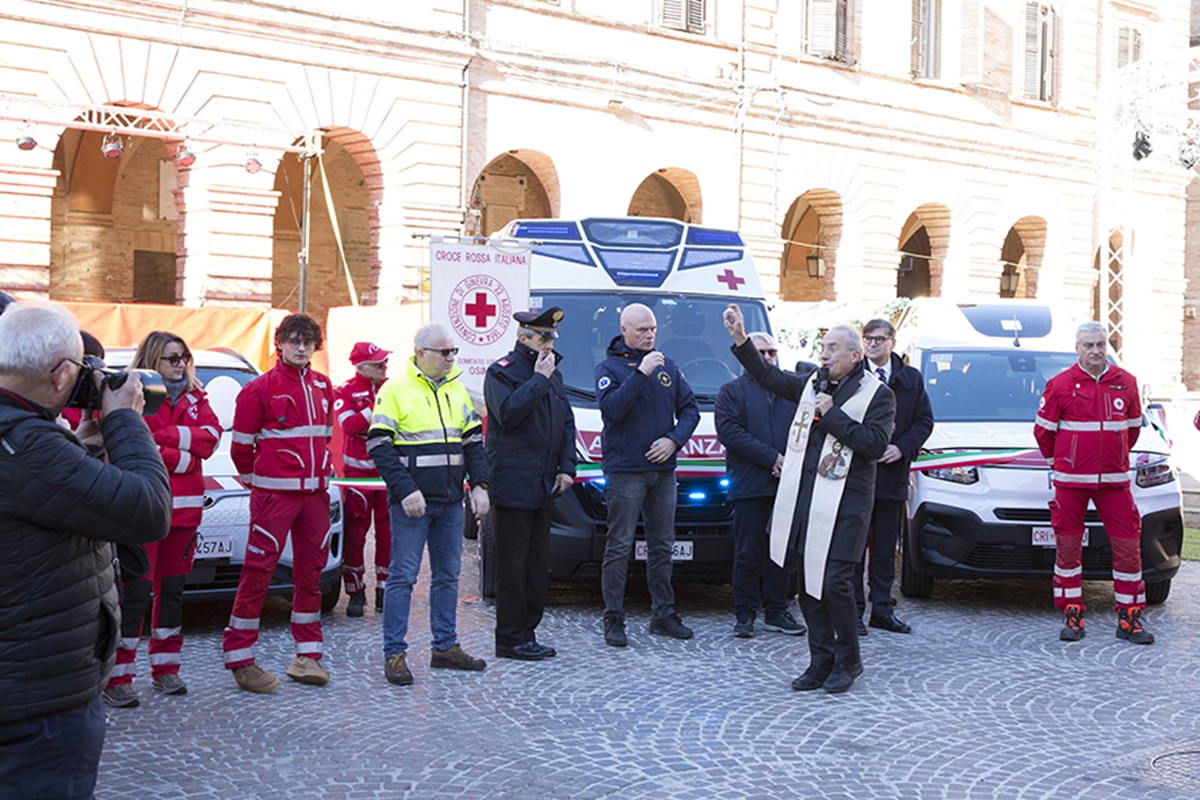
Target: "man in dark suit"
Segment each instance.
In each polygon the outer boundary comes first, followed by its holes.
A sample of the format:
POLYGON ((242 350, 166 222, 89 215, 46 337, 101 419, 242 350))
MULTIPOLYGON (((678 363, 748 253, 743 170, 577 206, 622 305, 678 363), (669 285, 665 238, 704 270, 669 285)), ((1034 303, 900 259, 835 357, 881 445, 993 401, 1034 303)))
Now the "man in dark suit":
MULTIPOLYGON (((934 417, 921 374, 892 352, 895 344, 895 328, 887 319, 872 319, 863 327, 863 339, 868 366, 893 393, 896 399, 895 425, 891 440, 877 466, 876 489, 869 541, 868 575, 871 606, 870 627, 897 633, 911 633, 911 627, 895 615, 892 588, 895 576, 895 554, 905 503, 908 498, 910 464, 932 432, 934 417)), ((864 565, 861 561, 856 570, 855 586, 860 635, 866 635, 867 629, 862 622, 866 604, 863 582, 864 565)))
POLYGON ((512 314, 519 327, 514 350, 488 367, 484 385, 485 401, 489 413, 485 446, 489 464, 491 511, 495 534, 497 565, 495 656, 533 662, 557 655, 555 649, 537 642, 535 631, 543 616, 548 577, 549 539, 553 501, 571 487, 575 471, 575 423, 557 366, 562 357, 553 347, 564 312, 557 306, 541 311, 523 311, 512 314))
POLYGON ((856 329, 837 325, 824 336, 820 358, 821 368, 807 380, 767 365, 745 334, 741 309, 731 303, 723 318, 735 344, 733 353, 762 388, 799 403, 793 422, 772 520, 771 556, 779 564, 789 557, 799 565, 801 609, 809 629, 810 664, 805 672, 791 683, 799 691, 822 688, 834 694, 847 691, 862 672, 856 622, 853 582, 855 564, 862 561, 873 502, 877 459, 885 453, 891 433, 896 402, 890 390, 864 369, 861 339, 856 329))

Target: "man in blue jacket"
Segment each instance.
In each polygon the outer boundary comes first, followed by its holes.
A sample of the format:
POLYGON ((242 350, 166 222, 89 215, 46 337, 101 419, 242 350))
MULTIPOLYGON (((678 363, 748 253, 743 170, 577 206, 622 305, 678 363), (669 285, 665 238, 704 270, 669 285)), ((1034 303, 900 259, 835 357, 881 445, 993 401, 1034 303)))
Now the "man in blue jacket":
MULTIPOLYGON (((733 511, 734 559, 732 573, 735 616, 734 635, 741 639, 753 637, 756 612, 762 605, 766 630, 799 636, 807 631, 788 610, 789 571, 768 559, 769 527, 789 433, 798 403, 766 391, 748 373, 720 387, 715 408, 715 426, 718 439, 725 448, 733 511)), ((767 365, 777 366, 777 351, 774 339, 768 333, 755 332, 747 334, 767 365)))
POLYGON ((600 582, 605 603, 604 634, 607 645, 619 647, 627 646, 623 607, 628 564, 640 511, 643 515, 647 546, 647 580, 652 602, 650 633, 686 640, 694 635, 675 612, 671 581, 676 497, 676 452, 687 442, 699 421, 699 410, 692 391, 676 364, 654 348, 657 326, 655 315, 647 306, 633 302, 623 310, 620 322, 621 335, 611 340, 606 357, 595 369, 596 393, 603 420, 602 446, 608 528, 600 582))
MULTIPOLYGON (((894 394, 896 402, 895 425, 890 442, 877 466, 875 497, 871 522, 867 571, 871 602, 870 627, 897 633, 911 633, 911 627, 895 615, 892 590, 895 574, 895 555, 904 507, 908 498, 910 465, 932 432, 934 417, 921 374, 892 352, 895 342, 895 328, 887 319, 874 319, 864 324, 863 337, 867 365, 894 394)), ((866 604, 863 582, 864 565, 860 561, 856 570, 856 600, 859 619, 859 635, 866 635, 867 629, 862 622, 866 604)))
POLYGON ((576 457, 574 417, 557 366, 562 357, 552 347, 564 312, 557 305, 546 310, 514 312, 513 318, 519 325, 515 349, 489 366, 484 383, 485 404, 488 410, 488 428, 485 444, 491 481, 489 486, 497 565, 495 652, 498 657, 535 661, 557 655, 555 649, 537 641, 535 631, 543 616, 548 578, 549 540, 553 502, 573 485, 576 457))

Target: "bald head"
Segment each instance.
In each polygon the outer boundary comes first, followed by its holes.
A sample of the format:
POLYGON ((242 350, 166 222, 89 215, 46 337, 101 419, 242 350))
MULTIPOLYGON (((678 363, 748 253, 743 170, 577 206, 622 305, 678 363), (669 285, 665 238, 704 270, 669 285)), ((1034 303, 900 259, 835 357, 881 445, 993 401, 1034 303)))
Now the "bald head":
POLYGON ((626 307, 621 314, 620 327, 625 344, 632 349, 644 351, 653 350, 656 336, 656 317, 649 307, 639 303, 633 303, 626 307))

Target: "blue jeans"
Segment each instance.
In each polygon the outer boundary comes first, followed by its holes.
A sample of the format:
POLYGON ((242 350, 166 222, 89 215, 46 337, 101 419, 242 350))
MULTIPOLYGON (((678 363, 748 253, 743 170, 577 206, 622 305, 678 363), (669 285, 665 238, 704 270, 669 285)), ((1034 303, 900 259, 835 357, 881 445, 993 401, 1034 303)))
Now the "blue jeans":
POLYGON ((407 635, 412 592, 417 579, 426 545, 430 556, 431 583, 429 604, 432 645, 436 650, 446 650, 457 643, 456 626, 456 612, 462 549, 463 503, 429 502, 423 515, 418 518, 409 518, 398 503, 389 507, 392 538, 391 562, 387 581, 383 625, 385 658, 408 650, 407 635))
POLYGON ((606 615, 622 615, 629 559, 634 542, 639 513, 643 515, 648 557, 646 571, 653 620, 663 619, 674 614, 674 595, 671 583, 672 571, 672 550, 675 539, 674 522, 676 503, 676 478, 673 470, 606 474, 607 534, 602 566, 601 581, 606 615))
POLYGON ((17 722, 0 724, 0 797, 18 800, 25 798, 55 798, 89 800, 93 797, 99 763, 106 730, 106 715, 99 694, 93 701, 69 710, 17 722))

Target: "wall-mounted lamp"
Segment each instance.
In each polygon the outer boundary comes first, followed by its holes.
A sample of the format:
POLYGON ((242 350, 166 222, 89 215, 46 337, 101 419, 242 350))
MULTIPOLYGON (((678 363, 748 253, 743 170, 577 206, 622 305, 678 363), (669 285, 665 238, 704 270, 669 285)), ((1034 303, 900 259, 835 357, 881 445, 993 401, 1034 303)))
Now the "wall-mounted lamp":
POLYGON ((1001 296, 1015 296, 1019 284, 1020 276, 1019 268, 1013 264, 1005 264, 1000 277, 1000 292, 1001 296))
POLYGON ((196 157, 194 153, 189 148, 185 140, 178 148, 176 154, 176 160, 179 166, 184 167, 189 167, 195 163, 196 157))
POLYGON ((1148 156, 1152 153, 1152 148, 1148 134, 1142 131, 1136 131, 1133 147, 1133 156, 1135 160, 1141 160, 1148 156))
POLYGON ((1186 169, 1192 169, 1200 159, 1200 148, 1190 140, 1185 139, 1180 147, 1179 158, 1181 164, 1186 169))
POLYGON ((105 158, 112 159, 116 159, 121 158, 124 152, 124 145, 122 139, 114 131, 106 135, 103 141, 101 150, 105 158))
POLYGON ((27 121, 21 128, 16 139, 16 143, 19 149, 23 151, 30 151, 38 146, 27 121))
POLYGON ((823 258, 819 255, 810 255, 806 257, 807 270, 810 278, 823 278, 825 275, 825 266, 823 258))
POLYGON ((913 271, 915 267, 916 257, 909 255, 904 255, 900 260, 898 267, 898 271, 904 273, 913 271))

